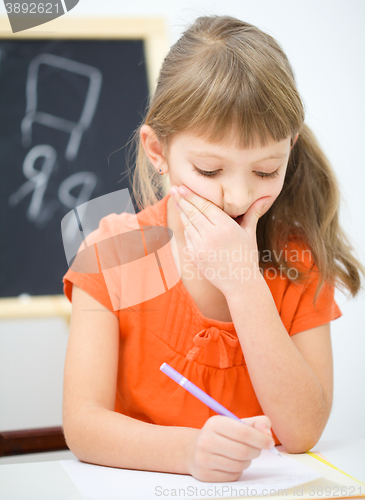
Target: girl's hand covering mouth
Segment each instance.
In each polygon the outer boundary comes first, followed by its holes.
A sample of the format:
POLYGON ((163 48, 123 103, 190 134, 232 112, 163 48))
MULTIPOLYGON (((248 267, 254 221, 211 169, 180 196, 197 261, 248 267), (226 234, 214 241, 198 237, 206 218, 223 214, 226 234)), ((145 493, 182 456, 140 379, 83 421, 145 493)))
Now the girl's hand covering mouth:
POLYGON ((185 228, 184 233, 187 247, 192 263, 202 274, 206 278, 226 296, 234 290, 235 291, 247 281, 258 277, 259 269, 258 253, 256 235, 256 229, 258 220, 262 214, 264 206, 269 202, 269 197, 264 197, 255 201, 245 213, 234 219, 208 200, 195 193, 185 186, 179 188, 174 185, 169 192, 174 200, 185 228))

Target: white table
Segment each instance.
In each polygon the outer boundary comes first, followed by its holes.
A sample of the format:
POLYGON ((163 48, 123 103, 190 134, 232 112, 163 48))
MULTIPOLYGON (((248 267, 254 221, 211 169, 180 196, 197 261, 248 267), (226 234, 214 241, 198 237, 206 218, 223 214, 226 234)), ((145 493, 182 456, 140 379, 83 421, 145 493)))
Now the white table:
MULTIPOLYGON (((71 452, 57 452, 32 455, 25 455, 13 457, 0 458, 0 499, 5 500, 86 500, 79 492, 61 465, 59 460, 75 459, 71 452), (40 461, 29 461, 20 464, 21 460, 33 460, 35 459, 40 461), (19 463, 8 463, 14 461, 19 463)), ((356 440, 332 441, 320 441, 311 451, 322 453, 332 464, 353 477, 365 483, 365 438, 356 440)))

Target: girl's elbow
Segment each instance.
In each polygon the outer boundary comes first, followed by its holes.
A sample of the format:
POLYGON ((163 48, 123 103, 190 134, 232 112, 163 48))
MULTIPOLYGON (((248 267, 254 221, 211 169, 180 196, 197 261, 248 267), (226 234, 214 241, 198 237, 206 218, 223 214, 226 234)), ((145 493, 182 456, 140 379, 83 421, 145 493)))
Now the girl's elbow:
POLYGON ((76 457, 80 460, 82 460, 83 452, 83 434, 84 426, 80 423, 80 418, 78 418, 70 412, 64 413, 63 416, 63 423, 62 427, 65 440, 68 447, 76 457))
POLYGON ((85 444, 83 442, 82 438, 78 432, 70 426, 63 426, 63 432, 65 439, 67 445, 70 451, 75 455, 78 460, 87 462, 87 456, 85 444))
POLYGON ((294 440, 290 442, 283 444, 287 452, 291 454, 301 454, 305 453, 313 448, 317 443, 319 439, 301 439, 299 440, 294 440))
POLYGON ((298 424, 298 422, 293 423, 294 429, 292 427, 292 434, 290 432, 282 437, 281 441, 288 453, 298 454, 305 453, 313 448, 318 442, 321 437, 326 426, 330 415, 330 407, 305 423, 298 424))
POLYGON ((309 429, 307 428, 298 433, 294 436, 289 436, 281 441, 287 452, 293 454, 298 454, 305 453, 313 448, 318 442, 323 432, 324 428, 319 429, 309 429))
POLYGON ((71 422, 68 421, 64 419, 62 428, 65 441, 68 447, 77 458, 79 458, 78 455, 77 445, 75 443, 75 432, 74 427, 71 422))

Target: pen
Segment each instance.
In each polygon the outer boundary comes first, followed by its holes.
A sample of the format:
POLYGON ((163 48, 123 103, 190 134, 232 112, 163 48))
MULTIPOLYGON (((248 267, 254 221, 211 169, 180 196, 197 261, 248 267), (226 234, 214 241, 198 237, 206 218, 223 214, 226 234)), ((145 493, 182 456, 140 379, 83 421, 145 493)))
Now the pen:
MULTIPOLYGON (((182 375, 166 363, 163 363, 160 368, 160 370, 194 396, 213 410, 217 413, 221 415, 229 417, 239 421, 244 424, 248 425, 214 399, 187 379, 182 375)), ((282 456, 275 447, 268 450, 279 456, 282 456)))

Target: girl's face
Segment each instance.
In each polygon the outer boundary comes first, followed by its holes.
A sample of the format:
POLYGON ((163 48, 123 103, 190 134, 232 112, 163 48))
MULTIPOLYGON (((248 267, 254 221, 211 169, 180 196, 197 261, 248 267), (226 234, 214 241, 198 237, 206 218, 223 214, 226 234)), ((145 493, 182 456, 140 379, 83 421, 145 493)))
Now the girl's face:
POLYGON ((248 149, 237 148, 232 135, 230 142, 225 144, 210 143, 192 133, 182 132, 173 137, 170 143, 168 153, 165 157, 171 184, 177 186, 185 185, 200 196, 206 198, 230 216, 235 217, 243 215, 254 202, 263 197, 270 197, 269 204, 265 206, 262 216, 269 209, 282 190, 290 152, 290 137, 280 142, 272 142, 264 147, 255 147, 248 149))

